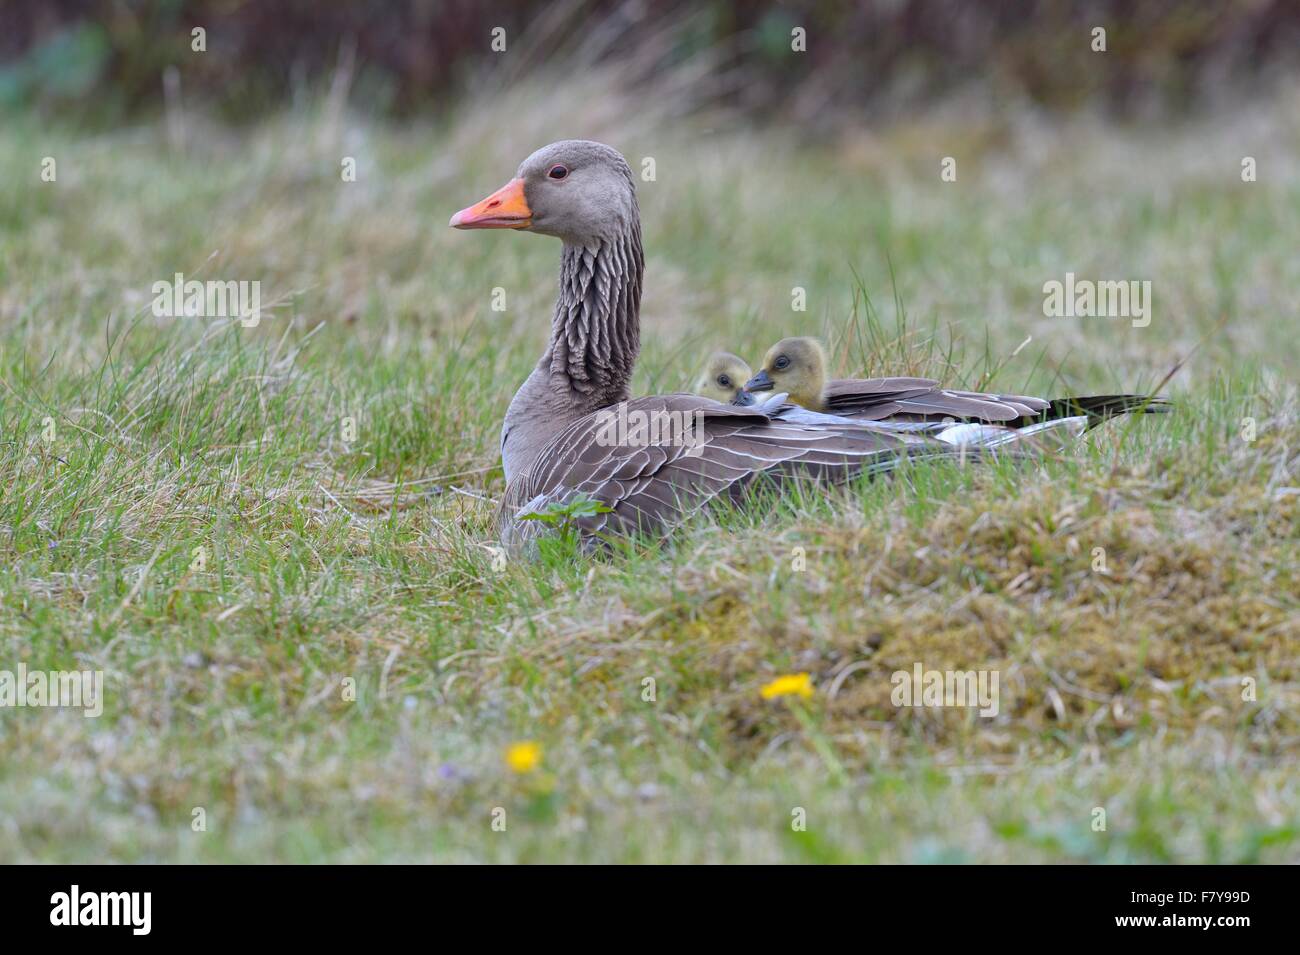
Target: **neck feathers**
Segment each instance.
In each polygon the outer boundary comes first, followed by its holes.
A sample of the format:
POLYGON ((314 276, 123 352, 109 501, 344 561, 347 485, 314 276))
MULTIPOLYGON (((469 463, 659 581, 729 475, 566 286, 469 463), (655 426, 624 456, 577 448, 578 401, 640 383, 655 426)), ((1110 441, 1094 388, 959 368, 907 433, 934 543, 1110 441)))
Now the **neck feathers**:
POLYGON ((502 456, 507 484, 529 471, 556 435, 573 422, 589 414, 628 399, 630 379, 639 350, 639 312, 644 263, 639 225, 634 216, 626 228, 612 238, 584 246, 566 243, 562 255, 559 296, 557 301, 550 345, 512 401, 503 423, 502 456))
POLYGON ((558 392, 569 392, 575 404, 589 408, 600 408, 628 398, 628 385, 639 350, 639 312, 644 260, 639 227, 634 223, 626 232, 592 245, 564 245, 562 257, 559 294, 553 321, 551 345, 541 361, 558 392))

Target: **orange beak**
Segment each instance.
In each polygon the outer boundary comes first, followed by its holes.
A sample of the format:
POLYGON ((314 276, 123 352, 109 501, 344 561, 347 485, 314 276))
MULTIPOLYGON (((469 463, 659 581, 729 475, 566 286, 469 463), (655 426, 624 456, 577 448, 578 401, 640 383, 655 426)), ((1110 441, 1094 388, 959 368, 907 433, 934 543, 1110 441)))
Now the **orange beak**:
POLYGON ((521 229, 530 227, 532 214, 525 197, 523 180, 516 178, 483 200, 456 213, 450 220, 449 225, 459 229, 479 229, 502 228, 521 229))

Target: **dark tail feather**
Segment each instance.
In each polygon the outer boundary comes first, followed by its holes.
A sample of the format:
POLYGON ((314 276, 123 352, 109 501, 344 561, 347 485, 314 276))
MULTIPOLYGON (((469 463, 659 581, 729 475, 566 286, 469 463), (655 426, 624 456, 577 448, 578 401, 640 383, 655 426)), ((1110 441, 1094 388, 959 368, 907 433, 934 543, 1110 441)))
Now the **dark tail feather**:
POLYGON ((1172 404, 1164 396, 1119 394, 1087 396, 1053 399, 1049 403, 1049 407, 1037 420, 1046 420, 1086 414, 1090 428, 1114 416, 1131 413, 1167 413, 1173 410, 1172 404))

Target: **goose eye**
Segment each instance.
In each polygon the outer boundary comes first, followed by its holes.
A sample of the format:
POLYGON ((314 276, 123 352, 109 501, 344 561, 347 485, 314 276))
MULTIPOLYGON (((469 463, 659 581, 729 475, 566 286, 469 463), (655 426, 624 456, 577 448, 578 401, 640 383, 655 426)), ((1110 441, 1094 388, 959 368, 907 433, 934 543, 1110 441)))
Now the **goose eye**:
POLYGON ((724 388, 727 388, 731 386, 731 381, 727 375, 722 375, 717 378, 718 385, 724 388))
POLYGON ((548 177, 557 180, 562 180, 567 176, 569 171, 566 166, 560 164, 556 164, 548 171, 548 177))
POLYGON ((783 355, 778 357, 774 363, 774 367, 779 370, 783 370, 789 366, 790 360, 785 356, 783 355))

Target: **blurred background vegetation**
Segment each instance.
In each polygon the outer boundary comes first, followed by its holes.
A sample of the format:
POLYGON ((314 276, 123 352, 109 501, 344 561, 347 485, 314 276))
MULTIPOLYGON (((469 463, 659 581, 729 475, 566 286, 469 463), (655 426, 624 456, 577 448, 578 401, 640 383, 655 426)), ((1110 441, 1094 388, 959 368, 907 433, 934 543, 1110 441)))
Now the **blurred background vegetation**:
POLYGON ((1289 0, 1226 0, 1212 4, 1168 0, 1029 0, 1013 3, 954 0, 815 0, 771 4, 736 0, 533 0, 491 5, 471 0, 363 0, 354 3, 284 0, 7 0, 0 8, 0 107, 31 108, 84 123, 111 124, 162 108, 167 67, 183 65, 185 101, 231 121, 249 121, 328 84, 341 67, 349 74, 353 107, 396 116, 436 109, 476 83, 516 79, 546 58, 627 64, 626 80, 698 58, 709 62, 691 102, 723 105, 761 120, 827 130, 844 110, 867 115, 904 112, 918 101, 979 88, 994 100, 1024 100, 1052 109, 1102 108, 1117 115, 1143 117, 1216 105, 1291 69, 1300 55, 1300 4, 1289 0), (489 45, 494 27, 504 27, 508 44, 525 35, 530 62, 495 55, 489 45), (1090 42, 1093 27, 1107 28, 1106 69, 1099 69, 1090 42), (191 29, 206 29, 207 56, 191 53, 191 29), (791 30, 807 29, 807 53, 791 52, 791 30))

